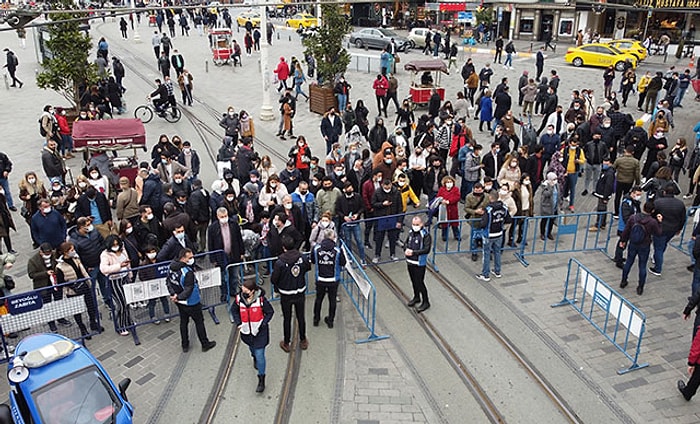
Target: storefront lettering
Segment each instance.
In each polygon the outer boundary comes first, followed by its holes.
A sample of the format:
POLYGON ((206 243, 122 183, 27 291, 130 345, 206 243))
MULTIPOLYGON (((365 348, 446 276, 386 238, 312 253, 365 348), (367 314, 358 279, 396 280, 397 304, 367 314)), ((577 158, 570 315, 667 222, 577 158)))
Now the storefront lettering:
POLYGON ((690 9, 694 9, 700 7, 700 0, 637 0, 635 4, 637 7, 652 8, 671 8, 690 9))

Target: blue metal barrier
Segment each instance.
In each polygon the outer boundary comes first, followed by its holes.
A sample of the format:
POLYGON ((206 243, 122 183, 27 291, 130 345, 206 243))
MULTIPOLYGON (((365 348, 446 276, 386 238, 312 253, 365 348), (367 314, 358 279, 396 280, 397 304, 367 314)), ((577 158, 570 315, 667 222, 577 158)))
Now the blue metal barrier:
POLYGON ((85 278, 26 292, 9 295, 0 299, 0 338, 2 342, 2 349, 0 353, 0 363, 5 362, 10 358, 14 351, 13 339, 19 340, 30 334, 41 332, 55 332, 82 343, 100 333, 101 324, 97 301, 97 294, 96 285, 92 285, 89 278, 85 278))
MULTIPOLYGON (((434 226, 432 238, 433 240, 433 247, 428 262, 435 271, 439 273, 439 268, 436 261, 438 255, 466 253, 467 254, 477 254, 483 252, 483 247, 477 246, 477 242, 482 236, 481 228, 474 226, 482 220, 479 218, 467 219, 440 221, 434 226), (450 240, 450 234, 452 230, 449 226, 454 223, 458 223, 457 229, 461 237, 456 240, 450 240), (444 229, 440 226, 447 226, 447 235, 443 239, 444 229)), ((515 252, 519 252, 522 248, 515 244, 509 246, 507 243, 509 236, 510 228, 515 227, 513 235, 514 241, 518 238, 518 230, 517 226, 523 225, 523 239, 526 240, 525 236, 524 217, 514 217, 512 223, 508 226, 504 232, 504 241, 502 251, 506 252, 510 251, 515 252)))
POLYGON ((675 238, 668 244, 685 254, 692 257, 692 248, 695 241, 692 238, 692 234, 695 226, 694 217, 695 213, 700 210, 700 206, 696 206, 687 209, 687 218, 681 231, 679 238, 675 238))
POLYGON ((642 368, 647 367, 649 363, 639 364, 638 359, 642 341, 646 326, 646 315, 577 260, 571 257, 568 264, 567 273, 565 282, 563 299, 559 302, 550 306, 555 307, 570 305, 632 362, 630 367, 618 370, 617 374, 622 374, 642 368))
POLYGON ((525 256, 559 253, 566 253, 588 251, 599 251, 609 256, 608 249, 612 228, 617 225, 612 219, 612 212, 592 212, 590 213, 568 214, 548 216, 529 217, 525 219, 523 233, 523 241, 518 252, 514 253, 516 257, 525 267, 529 265, 525 256), (607 224, 605 230, 591 230, 591 227, 595 226, 602 215, 607 215, 607 224), (551 239, 542 234, 542 226, 548 226, 548 220, 552 220, 551 239))
MULTIPOLYGON (((127 305, 128 317, 128 325, 120 328, 117 324, 117 320, 113 318, 115 332, 120 332, 126 330, 130 332, 136 345, 141 345, 137 330, 139 326, 150 324, 160 324, 160 320, 169 320, 179 316, 177 307, 170 299, 166 284, 166 278, 171 261, 131 268, 128 272, 129 276, 125 283, 121 280, 112 283, 121 285, 127 305)), ((202 309, 208 311, 213 321, 220 324, 215 312, 215 307, 227 304, 229 293, 225 284, 226 293, 222 293, 222 280, 227 277, 221 273, 226 269, 226 255, 222 249, 217 251, 206 252, 195 255, 195 269, 200 288, 200 293, 202 309)), ((126 272, 118 272, 111 274, 116 276, 126 272)), ((104 277, 110 280, 110 274, 104 277)))
POLYGON ((357 344, 386 339, 390 337, 387 335, 378 335, 375 333, 376 313, 376 289, 360 264, 353 254, 347 247, 345 243, 341 241, 341 245, 346 256, 346 265, 341 275, 341 282, 352 302, 370 333, 366 339, 355 340, 357 344))
MULTIPOLYGON (((265 277, 270 277, 272 272, 273 267, 278 257, 271 257, 260 259, 231 264, 227 265, 227 272, 232 273, 238 273, 238 280, 240 285, 245 280, 254 279, 257 286, 263 286, 265 281, 265 277), (265 265, 265 271, 262 272, 263 265, 265 265)), ((277 301, 281 298, 275 290, 274 284, 270 281, 270 290, 266 298, 270 301, 277 301)), ((310 295, 315 294, 315 290, 310 287, 308 283, 309 279, 309 272, 305 276, 307 287, 306 295, 310 295)), ((231 293, 232 298, 237 293, 231 293)), ((301 253, 308 256, 308 252, 301 253)))
MULTIPOLYGON (((410 229, 410 220, 414 216, 418 215, 423 217, 423 222, 429 227, 427 224, 428 209, 417 209, 412 211, 408 211, 400 214, 374 217, 353 221, 352 224, 356 224, 360 226, 360 239, 364 237, 366 225, 372 226, 371 239, 366 239, 361 243, 365 244, 370 240, 376 245, 377 241, 376 237, 380 231, 386 231, 381 243, 389 243, 388 236, 389 231, 397 231, 397 242, 394 254, 400 259, 404 258, 402 246, 401 234, 406 228, 410 229), (396 228, 398 223, 401 223, 400 228, 396 228)), ((374 256, 375 249, 369 249, 364 246, 365 254, 365 258, 360 258, 360 261, 365 260, 373 265, 376 265, 393 262, 390 258, 387 260, 380 260, 376 263, 371 263, 374 256)), ((347 245, 348 251, 352 245, 351 240, 345 240, 346 230, 348 223, 343 223, 339 235, 347 245)), ((385 246, 381 246, 381 250, 385 250, 385 246)), ((359 251, 355 250, 355 253, 359 255, 359 251)))

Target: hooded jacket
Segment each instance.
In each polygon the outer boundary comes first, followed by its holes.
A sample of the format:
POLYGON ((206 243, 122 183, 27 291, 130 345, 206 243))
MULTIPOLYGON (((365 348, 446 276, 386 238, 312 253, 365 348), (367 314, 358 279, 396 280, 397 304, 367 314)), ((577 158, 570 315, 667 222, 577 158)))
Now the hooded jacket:
POLYGON ((340 280, 342 268, 346 265, 346 258, 344 253, 340 247, 336 245, 335 241, 331 239, 325 238, 312 249, 311 261, 315 265, 315 275, 317 284, 321 284, 332 285, 337 284, 340 280))
POLYGON ((298 250, 294 249, 280 254, 274 265, 271 277, 271 281, 276 291, 282 295, 294 295, 306 292, 306 284, 305 275, 310 269, 310 263, 308 259, 301 254, 298 250))

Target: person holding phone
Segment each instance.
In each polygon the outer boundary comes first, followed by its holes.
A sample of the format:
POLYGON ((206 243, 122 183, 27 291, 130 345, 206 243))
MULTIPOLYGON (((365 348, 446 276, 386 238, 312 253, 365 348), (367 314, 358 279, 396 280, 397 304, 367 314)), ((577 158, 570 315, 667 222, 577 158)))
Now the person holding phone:
POLYGON ((112 290, 112 297, 114 302, 115 308, 113 312, 116 331, 121 335, 126 336, 130 334, 127 328, 133 325, 125 295, 123 285, 131 282, 130 263, 126 250, 121 239, 115 235, 109 235, 105 241, 106 249, 100 254, 100 271, 105 275, 112 290))

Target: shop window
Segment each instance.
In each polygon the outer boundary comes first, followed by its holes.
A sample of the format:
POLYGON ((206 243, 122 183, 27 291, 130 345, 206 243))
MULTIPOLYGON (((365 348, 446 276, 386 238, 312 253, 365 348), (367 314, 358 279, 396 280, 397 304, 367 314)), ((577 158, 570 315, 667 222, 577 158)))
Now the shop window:
POLYGON ((528 34, 527 33, 531 34, 533 33, 534 25, 534 18, 522 18, 520 21, 519 28, 519 32, 528 34))
POLYGON ((573 25, 574 23, 572 19, 561 19, 559 25, 559 36, 573 36, 573 25))

